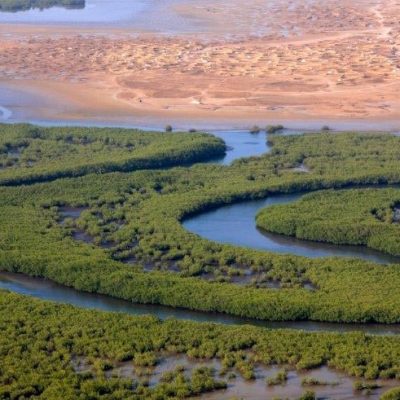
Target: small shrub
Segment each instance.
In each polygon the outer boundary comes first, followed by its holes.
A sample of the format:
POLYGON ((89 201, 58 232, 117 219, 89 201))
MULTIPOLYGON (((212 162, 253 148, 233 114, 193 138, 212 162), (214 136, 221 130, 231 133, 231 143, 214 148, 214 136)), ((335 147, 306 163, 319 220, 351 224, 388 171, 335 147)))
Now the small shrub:
POLYGON ((354 390, 357 391, 365 391, 370 392, 373 390, 380 388, 382 386, 379 384, 374 382, 372 383, 357 381, 356 381, 353 386, 354 390))
POLYGON ((252 134, 256 134, 260 132, 262 130, 256 125, 255 125, 250 129, 250 133, 252 134))
POLYGON ((157 358, 155 354, 152 352, 147 352, 145 353, 137 353, 134 358, 134 364, 139 367, 150 367, 155 366, 157 362, 157 358))
POLYGON ((299 399, 300 400, 315 400, 316 398, 316 396, 314 392, 310 391, 306 391, 299 399))
POLYGON ((284 129, 284 126, 280 124, 276 125, 268 125, 266 128, 266 132, 269 134, 273 134, 278 132, 284 129))
POLYGON ((288 376, 287 372, 285 369, 281 369, 283 370, 278 371, 276 375, 271 377, 268 377, 266 380, 267 385, 270 386, 281 385, 287 382, 288 376))
POLYGON ((388 390, 389 391, 385 392, 381 397, 381 400, 400 400, 400 387, 399 387, 388 390))
POLYGON ((304 386, 325 386, 330 385, 332 386, 340 384, 338 382, 334 382, 322 381, 317 378, 313 377, 306 377, 302 379, 301 385, 304 386))

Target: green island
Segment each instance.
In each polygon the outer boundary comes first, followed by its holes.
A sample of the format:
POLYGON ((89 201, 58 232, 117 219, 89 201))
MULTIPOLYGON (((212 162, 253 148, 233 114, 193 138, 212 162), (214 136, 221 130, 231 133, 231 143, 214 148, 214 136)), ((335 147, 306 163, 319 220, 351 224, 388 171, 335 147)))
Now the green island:
POLYGON ((80 128, 68 127, 50 128, 36 127, 28 124, 18 125, 8 125, 2 124, 0 128, 0 185, 14 185, 44 181, 48 181, 63 177, 72 177, 85 175, 89 173, 102 173, 116 171, 131 171, 140 169, 161 168, 192 163, 207 158, 217 157, 223 155, 226 147, 222 141, 210 135, 198 133, 193 134, 148 132, 127 129, 109 128, 80 128))
MULTIPOLYGON (((42 128, 29 125, 1 125, 0 214, 0 261, 2 270, 46 278, 81 291, 103 294, 139 303, 163 305, 272 321, 322 321, 342 323, 400 323, 400 271, 397 263, 384 266, 358 259, 334 258, 315 259, 255 250, 212 242, 186 231, 181 224, 185 218, 226 204, 278 194, 357 186, 389 185, 400 183, 400 138, 387 134, 353 133, 324 133, 270 137, 271 151, 263 156, 237 160, 228 166, 201 162, 223 155, 227 147, 221 140, 203 133, 151 133, 134 130, 87 128, 42 128)), ((265 370, 265 387, 284 384, 287 372, 267 369, 277 366, 301 371, 329 367, 361 380, 354 382, 354 390, 365 393, 389 389, 382 399, 399 399, 400 359, 400 342, 397 336, 373 336, 360 333, 310 333, 288 330, 270 330, 248 326, 228 326, 170 320, 160 321, 153 317, 133 317, 58 305, 0 291, 1 334, 0 399, 131 399, 159 399, 192 397, 207 392, 229 390, 231 379, 255 380, 261 364, 265 370), (160 373, 160 379, 153 380, 154 368, 179 355, 186 357, 160 373)), ((376 224, 390 225, 388 210, 396 204, 396 188, 365 190, 367 201, 358 200, 361 208, 374 204, 376 224)), ((305 386, 329 386, 312 376, 305 376, 305 386)), ((332 192, 356 197, 359 190, 332 192)), ((316 398, 313 392, 305 390, 302 400, 316 398)), ((353 214, 352 205, 346 205, 353 218, 358 218, 360 210, 353 214)), ((324 197, 330 191, 313 194, 324 197)))
POLYGON ((265 230, 302 239, 340 244, 362 245, 394 255, 400 255, 400 227, 396 208, 400 203, 400 190, 393 188, 388 189, 352 189, 340 191, 330 190, 313 193, 306 195, 293 204, 273 206, 263 210, 257 215, 257 226, 265 230))
POLYGON ((0 11, 7 12, 13 12, 24 11, 32 9, 38 9, 42 10, 48 8, 55 7, 55 6, 72 9, 80 9, 85 7, 85 0, 0 0, 0 11))

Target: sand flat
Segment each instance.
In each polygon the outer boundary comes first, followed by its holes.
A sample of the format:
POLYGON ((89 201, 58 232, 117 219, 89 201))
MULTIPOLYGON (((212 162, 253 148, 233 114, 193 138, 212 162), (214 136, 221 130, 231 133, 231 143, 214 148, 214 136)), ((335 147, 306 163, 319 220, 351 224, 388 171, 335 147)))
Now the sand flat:
POLYGON ((110 113, 128 117, 134 115, 151 115, 174 119, 187 118, 216 120, 233 119, 237 121, 274 119, 309 120, 337 119, 394 120, 399 117, 400 61, 398 50, 400 43, 400 26, 395 16, 400 12, 400 5, 394 0, 342 0, 322 2, 311 0, 256 1, 248 8, 237 0, 231 1, 227 7, 224 1, 211 2, 207 0, 196 6, 192 1, 171 1, 168 13, 187 22, 194 21, 200 27, 197 35, 184 31, 167 36, 154 32, 144 32, 146 27, 98 29, 94 27, 82 29, 81 34, 71 27, 0 24, 0 82, 15 85, 62 98, 65 105, 64 117, 73 117, 83 103, 88 115, 98 116, 110 113))

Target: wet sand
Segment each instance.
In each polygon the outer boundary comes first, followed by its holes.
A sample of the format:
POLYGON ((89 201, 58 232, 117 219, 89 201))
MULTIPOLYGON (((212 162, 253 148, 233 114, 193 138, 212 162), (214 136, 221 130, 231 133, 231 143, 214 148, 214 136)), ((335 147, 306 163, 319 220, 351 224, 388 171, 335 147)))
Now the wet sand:
POLYGON ((250 8, 235 0, 226 5, 223 0, 212 2, 207 0, 196 6, 191 0, 184 1, 173 0, 146 10, 147 15, 163 12, 169 25, 177 27, 174 31, 157 24, 150 18, 148 24, 136 22, 120 27, 115 24, 105 25, 102 29, 96 24, 62 25, 0 23, 0 88, 28 93, 39 98, 53 98, 56 105, 50 109, 35 100, 35 110, 16 107, 8 107, 0 89, 0 105, 13 111, 15 120, 112 122, 144 124, 149 121, 159 126, 169 123, 186 127, 204 127, 205 122, 216 127, 247 127, 253 124, 283 123, 289 127, 316 128, 326 123, 338 128, 369 127, 398 130, 400 113, 399 89, 400 59, 398 52, 400 41, 400 27, 396 18, 400 10, 400 5, 393 0, 340 0, 321 3, 315 0, 255 1, 250 8))

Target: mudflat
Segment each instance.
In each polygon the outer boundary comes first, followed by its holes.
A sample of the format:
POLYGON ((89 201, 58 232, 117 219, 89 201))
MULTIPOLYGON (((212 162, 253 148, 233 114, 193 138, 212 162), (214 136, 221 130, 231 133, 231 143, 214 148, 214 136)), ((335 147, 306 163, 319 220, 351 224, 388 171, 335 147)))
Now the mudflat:
MULTIPOLYGON (((400 43, 399 3, 394 0, 341 0, 329 1, 305 0, 255 1, 249 6, 238 0, 212 2, 207 0, 198 5, 191 1, 169 1, 161 5, 156 1, 144 11, 143 17, 121 24, 79 23, 75 24, 0 22, 0 87, 52 98, 59 106, 49 115, 45 107, 38 107, 36 118, 79 120, 83 114, 88 119, 109 119, 153 118, 165 121, 190 121, 194 124, 206 119, 215 123, 234 122, 240 125, 272 121, 364 121, 394 123, 400 114, 399 88, 400 58, 398 51, 400 43), (155 13, 159 14, 161 6, 164 11, 165 21, 150 18, 155 13)), ((0 97, 0 105, 7 107, 7 99, 0 97)))

